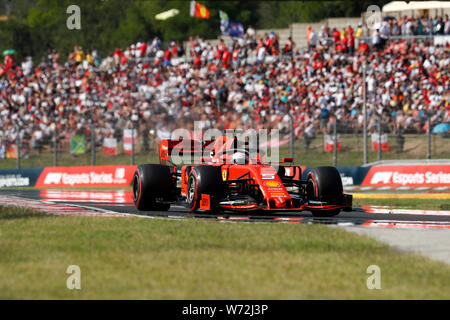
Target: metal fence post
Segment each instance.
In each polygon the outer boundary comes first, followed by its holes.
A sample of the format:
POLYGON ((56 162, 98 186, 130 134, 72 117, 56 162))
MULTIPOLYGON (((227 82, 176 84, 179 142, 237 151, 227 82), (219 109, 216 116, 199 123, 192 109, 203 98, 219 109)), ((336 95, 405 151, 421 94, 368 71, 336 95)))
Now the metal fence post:
POLYGON ((0 159, 6 159, 6 144, 4 135, 3 132, 0 138, 0 159))
POLYGON ((427 159, 431 159, 431 118, 429 113, 427 113, 427 159))
POLYGON ((21 149, 20 142, 21 142, 20 135, 20 127, 18 124, 17 129, 17 135, 16 139, 17 151, 17 169, 20 169, 21 165, 21 149))
POLYGON ((290 144, 290 155, 292 159, 293 164, 294 162, 294 133, 293 124, 294 120, 292 115, 289 111, 288 114, 288 115, 290 119, 290 132, 289 136, 290 144))
POLYGON ((96 155, 95 134, 95 130, 94 121, 91 121, 90 127, 91 131, 91 165, 94 166, 96 161, 96 155))
POLYGON ((363 114, 364 118, 363 123, 363 138, 364 136, 363 143, 363 150, 364 164, 368 164, 368 159, 367 138, 367 106, 366 99, 367 101, 366 86, 366 63, 367 62, 363 61, 362 69, 363 73, 363 114))
POLYGON ((381 161, 382 159, 382 148, 381 144, 382 126, 382 116, 380 112, 379 117, 378 135, 378 161, 381 161))
POLYGON ((54 135, 54 149, 53 162, 53 166, 56 167, 57 165, 57 155, 58 149, 57 151, 58 146, 57 135, 57 127, 55 122, 54 135))
POLYGON ((134 137, 135 123, 136 122, 132 121, 131 138, 131 165, 134 165, 135 161, 135 154, 134 137))
POLYGON ((333 166, 337 167, 337 119, 335 115, 334 120, 333 133, 334 137, 333 150, 333 166))

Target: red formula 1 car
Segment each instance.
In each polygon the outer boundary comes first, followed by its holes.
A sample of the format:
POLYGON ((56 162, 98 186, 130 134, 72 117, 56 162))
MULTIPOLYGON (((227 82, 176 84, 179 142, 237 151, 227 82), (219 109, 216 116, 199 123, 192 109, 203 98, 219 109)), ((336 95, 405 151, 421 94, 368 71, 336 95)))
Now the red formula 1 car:
POLYGON ((161 164, 147 164, 138 166, 133 179, 133 195, 135 206, 141 211, 167 211, 172 204, 182 204, 192 211, 201 210, 209 212, 217 212, 225 210, 240 211, 256 211, 260 212, 289 211, 296 212, 306 210, 312 212, 314 216, 335 216, 342 210, 352 210, 352 196, 344 194, 340 175, 335 167, 317 167, 304 174, 305 167, 290 165, 292 158, 284 158, 280 164, 275 166, 265 164, 261 159, 265 156, 259 152, 251 152, 237 143, 236 139, 224 136, 219 139, 201 142, 194 140, 162 140, 159 146, 161 164), (174 153, 181 155, 197 155, 197 164, 175 165, 170 158, 174 153))

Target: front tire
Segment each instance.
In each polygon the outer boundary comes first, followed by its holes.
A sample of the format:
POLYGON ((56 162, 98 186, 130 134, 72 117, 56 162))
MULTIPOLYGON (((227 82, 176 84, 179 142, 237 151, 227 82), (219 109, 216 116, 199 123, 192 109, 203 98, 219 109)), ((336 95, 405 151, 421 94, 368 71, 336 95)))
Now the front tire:
POLYGON ((215 201, 220 196, 222 189, 222 180, 220 171, 220 167, 205 165, 200 165, 192 169, 189 175, 187 186, 187 192, 186 201, 190 210, 194 211, 198 209, 200 205, 200 199, 202 194, 206 194, 210 196, 210 211, 216 210, 215 201))
MULTIPOLYGON (((341 177, 336 167, 324 166, 322 167, 317 167, 310 170, 307 179, 308 182, 306 190, 309 199, 312 200, 325 202, 329 204, 341 204, 343 200, 343 187, 341 177)), ((341 209, 323 210, 311 210, 312 214, 317 217, 329 217, 334 216, 340 213, 341 209)))
POLYGON ((170 207, 170 203, 162 203, 161 200, 166 201, 170 200, 174 190, 172 175, 168 166, 156 164, 148 164, 144 165, 141 165, 137 167, 133 180, 133 198, 136 208, 141 211, 167 211, 170 207))

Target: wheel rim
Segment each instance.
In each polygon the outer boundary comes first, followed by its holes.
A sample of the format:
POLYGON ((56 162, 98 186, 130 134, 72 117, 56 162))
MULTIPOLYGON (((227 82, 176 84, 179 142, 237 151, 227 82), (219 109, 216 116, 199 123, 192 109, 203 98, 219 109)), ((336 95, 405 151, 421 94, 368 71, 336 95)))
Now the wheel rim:
POLYGON ((138 198, 139 192, 139 179, 137 174, 135 174, 133 181, 133 198, 134 202, 136 202, 138 198))
POLYGON ((308 182, 306 188, 306 192, 308 196, 311 200, 314 200, 316 198, 315 191, 314 183, 312 179, 310 178, 309 177, 308 182))
POLYGON ((187 198, 188 203, 192 203, 194 201, 195 193, 195 187, 194 178, 191 176, 189 179, 188 183, 187 198))

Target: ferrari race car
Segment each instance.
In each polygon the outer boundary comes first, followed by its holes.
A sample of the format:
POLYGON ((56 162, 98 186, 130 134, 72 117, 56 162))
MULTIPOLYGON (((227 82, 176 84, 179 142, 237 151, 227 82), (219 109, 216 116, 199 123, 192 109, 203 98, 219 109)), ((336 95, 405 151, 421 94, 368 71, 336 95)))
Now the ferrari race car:
POLYGON ((199 210, 213 213, 227 210, 236 211, 257 211, 258 213, 280 211, 310 211, 315 216, 327 217, 337 215, 341 210, 350 211, 352 206, 352 196, 344 194, 340 175, 335 167, 315 167, 304 173, 305 168, 292 164, 292 158, 283 158, 280 164, 275 166, 264 164, 262 152, 252 152, 237 142, 236 138, 223 136, 218 139, 206 141, 188 140, 162 140, 159 145, 160 164, 146 164, 138 166, 133 179, 133 199, 138 211, 167 211, 172 204, 183 205, 193 212, 199 210), (188 164, 176 165, 170 160, 173 153, 180 155, 197 155, 197 164, 188 164))

